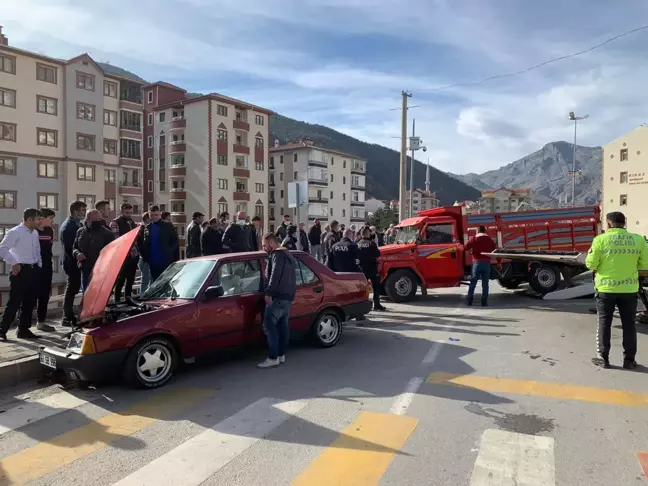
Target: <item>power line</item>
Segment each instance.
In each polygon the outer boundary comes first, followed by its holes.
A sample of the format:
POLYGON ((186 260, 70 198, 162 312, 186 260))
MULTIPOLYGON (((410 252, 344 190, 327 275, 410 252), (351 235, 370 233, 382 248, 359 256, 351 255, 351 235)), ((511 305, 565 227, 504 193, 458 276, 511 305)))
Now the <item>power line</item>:
POLYGON ((640 31, 648 29, 648 25, 643 25, 643 26, 630 30, 614 36, 598 44, 584 50, 554 58, 540 63, 519 71, 492 76, 476 81, 460 83, 433 88, 422 88, 415 91, 431 91, 433 92, 445 90, 457 87, 469 86, 482 84, 493 80, 521 75, 540 68, 544 66, 564 60, 572 58, 588 53, 601 47, 618 39, 640 31))

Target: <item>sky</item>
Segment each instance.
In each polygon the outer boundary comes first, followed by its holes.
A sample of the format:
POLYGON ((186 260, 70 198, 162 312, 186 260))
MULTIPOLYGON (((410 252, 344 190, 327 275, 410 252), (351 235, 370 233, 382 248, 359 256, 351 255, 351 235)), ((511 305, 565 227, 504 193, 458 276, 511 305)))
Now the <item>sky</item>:
POLYGON ((66 59, 87 51, 94 59, 123 67, 150 81, 165 80, 193 92, 216 92, 248 101, 292 118, 325 125, 365 141, 399 149, 401 90, 411 91, 409 121, 416 118, 416 132, 428 149, 416 157, 444 171, 457 173, 482 172, 505 165, 555 140, 573 141, 573 123, 568 120, 569 111, 591 116, 578 125, 578 145, 602 145, 648 121, 648 63, 648 29, 629 35, 592 52, 540 68, 523 75, 442 90, 437 88, 519 70, 565 54, 584 50, 622 32, 648 24, 648 2, 641 0, 583 0, 531 2, 523 0, 245 0, 115 0, 109 1, 68 0, 20 0, 3 5, 0 21, 11 45, 66 59))

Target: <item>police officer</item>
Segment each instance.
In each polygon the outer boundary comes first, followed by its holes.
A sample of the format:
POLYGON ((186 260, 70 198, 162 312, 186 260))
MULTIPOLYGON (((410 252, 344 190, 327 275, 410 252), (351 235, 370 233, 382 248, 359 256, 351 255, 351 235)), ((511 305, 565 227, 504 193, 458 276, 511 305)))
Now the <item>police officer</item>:
POLYGON ((359 256, 358 248, 356 244, 352 239, 353 235, 353 231, 349 229, 343 233, 343 238, 332 246, 328 261, 329 268, 336 272, 360 272, 361 270, 357 263, 359 256))
POLYGON ((611 212, 606 215, 608 230, 594 239, 586 259, 586 266, 595 273, 596 304, 598 316, 597 351, 600 358, 592 359, 593 363, 604 368, 610 368, 609 355, 611 344, 611 326, 615 308, 618 308, 622 324, 624 355, 623 369, 634 369, 637 365, 635 359, 637 348, 637 339, 635 323, 637 304, 637 295, 639 288, 638 269, 648 269, 648 245, 642 236, 628 232, 625 228, 626 218, 622 212, 611 212))
POLYGON ((360 266, 364 274, 372 284, 374 305, 373 310, 383 311, 387 309, 380 304, 380 279, 378 275, 378 262, 377 260, 380 255, 380 251, 374 239, 372 239, 372 232, 370 227, 366 226, 361 231, 362 239, 357 243, 360 266))

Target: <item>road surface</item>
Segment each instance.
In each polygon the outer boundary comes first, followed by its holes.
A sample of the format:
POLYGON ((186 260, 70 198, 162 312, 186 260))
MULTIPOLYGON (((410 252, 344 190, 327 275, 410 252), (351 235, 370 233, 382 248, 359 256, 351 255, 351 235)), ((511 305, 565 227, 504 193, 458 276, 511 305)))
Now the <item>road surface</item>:
MULTIPOLYGON (((254 364, 264 356, 256 351, 190 368, 175 377, 171 384, 156 391, 136 391, 116 384, 88 390, 62 391, 58 386, 6 391, 0 397, 0 484, 157 486, 170 485, 243 486, 488 485, 646 485, 642 463, 648 469, 648 423, 648 370, 597 369, 589 362, 595 347, 595 317, 587 313, 590 301, 548 302, 496 292, 489 308, 461 306, 459 288, 421 298, 410 305, 389 304, 389 312, 346 330, 338 346, 327 351, 296 345, 279 369, 257 370, 254 364)), ((648 326, 642 326, 639 335, 639 360, 648 358, 648 326)), ((614 329, 612 364, 621 364, 620 329, 614 329)))

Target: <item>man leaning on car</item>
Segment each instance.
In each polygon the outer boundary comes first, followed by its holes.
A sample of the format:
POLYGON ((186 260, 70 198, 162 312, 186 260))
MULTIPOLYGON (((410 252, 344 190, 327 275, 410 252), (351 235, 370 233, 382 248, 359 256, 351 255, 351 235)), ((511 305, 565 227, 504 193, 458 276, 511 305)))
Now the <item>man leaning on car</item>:
POLYGON ((289 316, 292 302, 296 294, 295 261, 289 250, 280 246, 277 237, 272 233, 267 233, 263 239, 263 250, 268 253, 265 280, 265 308, 263 325, 268 344, 268 358, 256 366, 260 368, 271 368, 285 362, 285 352, 289 339, 289 316))

